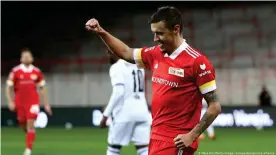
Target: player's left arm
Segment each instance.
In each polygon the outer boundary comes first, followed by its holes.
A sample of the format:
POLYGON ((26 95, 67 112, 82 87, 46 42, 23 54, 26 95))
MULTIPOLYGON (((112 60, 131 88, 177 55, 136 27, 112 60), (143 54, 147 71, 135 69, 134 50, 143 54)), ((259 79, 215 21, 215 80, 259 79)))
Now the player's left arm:
POLYGON ((43 99, 44 105, 47 104, 49 104, 48 100, 48 96, 46 86, 46 82, 42 73, 39 71, 38 73, 37 86, 38 86, 43 99))
POLYGON ((212 65, 206 57, 202 56, 202 57, 197 58, 194 65, 194 71, 196 78, 196 82, 208 105, 208 107, 206 111, 202 117, 199 123, 192 129, 191 134, 192 132, 195 139, 208 128, 219 114, 220 114, 221 110, 221 106, 219 103, 215 78, 215 71, 212 65))
POLYGON ((203 115, 200 121, 195 127, 192 131, 193 134, 195 139, 199 137, 212 123, 219 114, 221 111, 221 105, 219 104, 218 97, 216 90, 212 90, 214 91, 209 92, 205 94, 204 93, 204 98, 206 101, 208 105, 208 107, 206 111, 203 115))
POLYGON ((125 91, 125 82, 123 74, 123 70, 125 69, 120 68, 117 66, 112 66, 110 69, 110 75, 112 87, 112 93, 107 106, 106 107, 103 113, 104 118, 105 117, 110 117, 113 110, 117 105, 124 95, 125 91))
POLYGON ((122 99, 124 95, 124 85, 120 83, 119 83, 113 86, 113 88, 112 93, 107 106, 106 107, 103 113, 104 118, 105 117, 107 117, 111 116, 111 114, 113 110, 119 102, 121 98, 122 99))
POLYGON ((114 108, 116 107, 120 100, 124 97, 125 89, 124 85, 125 85, 123 73, 123 69, 113 65, 110 69, 110 75, 112 87, 112 93, 107 106, 106 107, 103 113, 103 115, 102 119, 100 123, 100 127, 102 128, 106 127, 106 123, 109 116, 110 117, 114 108))
POLYGON ((40 86, 40 92, 42 96, 44 104, 45 105, 49 105, 48 96, 47 90, 46 86, 40 86))
POLYGON ((45 111, 50 115, 52 115, 52 113, 50 105, 48 99, 48 95, 46 86, 46 82, 42 73, 39 70, 38 75, 38 77, 37 84, 40 89, 40 92, 42 96, 44 104, 45 111))

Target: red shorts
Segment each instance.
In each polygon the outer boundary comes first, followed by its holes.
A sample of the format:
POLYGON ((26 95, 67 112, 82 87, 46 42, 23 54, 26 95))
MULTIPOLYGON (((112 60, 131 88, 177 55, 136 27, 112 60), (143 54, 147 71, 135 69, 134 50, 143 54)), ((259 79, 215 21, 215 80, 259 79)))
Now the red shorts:
POLYGON ((40 110, 39 105, 40 104, 32 104, 30 105, 25 105, 21 106, 21 105, 16 106, 16 109, 17 119, 20 125, 21 124, 26 124, 26 121, 29 119, 36 119, 38 115, 40 110))
POLYGON ((194 151, 195 152, 192 148, 185 148, 182 150, 180 150, 175 146, 170 143, 163 141, 152 139, 150 140, 149 149, 149 155, 194 155, 194 151))

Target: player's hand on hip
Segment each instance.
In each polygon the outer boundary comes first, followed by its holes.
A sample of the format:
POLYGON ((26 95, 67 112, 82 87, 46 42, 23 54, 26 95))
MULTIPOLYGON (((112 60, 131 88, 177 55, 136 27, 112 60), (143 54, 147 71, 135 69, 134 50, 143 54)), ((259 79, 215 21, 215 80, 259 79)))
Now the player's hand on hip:
POLYGON ((102 29, 100 26, 98 21, 94 18, 93 18, 89 20, 88 20, 86 24, 85 23, 85 28, 89 31, 96 32, 97 33, 101 31, 102 29))
POLYGON ((45 104, 44 107, 45 111, 51 116, 52 116, 52 112, 51 107, 49 104, 45 104))
POLYGON ((193 136, 189 133, 185 134, 179 134, 175 139, 174 137, 174 142, 177 147, 177 148, 182 149, 185 147, 189 147, 193 142, 194 140, 193 136))
POLYGON ((107 121, 108 117, 107 117, 103 115, 102 119, 100 123, 100 127, 102 128, 106 128, 108 126, 106 125, 107 121))
POLYGON ((15 104, 12 102, 11 101, 8 105, 10 111, 15 111, 15 104))

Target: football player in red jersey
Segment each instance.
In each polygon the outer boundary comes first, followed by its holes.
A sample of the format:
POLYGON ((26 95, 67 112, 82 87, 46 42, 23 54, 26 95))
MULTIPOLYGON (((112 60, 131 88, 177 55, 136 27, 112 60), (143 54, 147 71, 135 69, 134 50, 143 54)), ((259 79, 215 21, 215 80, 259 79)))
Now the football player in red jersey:
POLYGON ((6 95, 7 97, 9 108, 12 111, 16 112, 18 121, 20 125, 24 130, 26 134, 26 149, 23 155, 30 155, 34 141, 36 136, 34 124, 40 110, 39 105, 40 101, 39 100, 39 96, 37 90, 37 86, 39 86, 43 97, 44 102, 45 110, 50 116, 52 113, 50 106, 48 102, 46 90, 45 85, 45 81, 41 72, 38 68, 32 65, 33 59, 32 52, 28 49, 23 49, 21 55, 21 64, 13 68, 8 78, 7 83, 6 95), (12 99, 12 91, 14 91, 14 99, 12 99))
POLYGON ((221 111, 221 107, 219 103, 216 90, 215 71, 212 65, 204 55, 186 43, 181 34, 183 30, 181 13, 174 7, 167 6, 159 8, 150 18, 149 23, 154 36, 154 41, 159 45, 148 48, 131 48, 121 41, 113 36, 102 28, 96 19, 90 19, 85 25, 87 30, 94 32, 100 37, 111 51, 119 57, 129 62, 134 63, 141 67, 147 68, 153 72, 152 83, 152 115, 153 119, 150 144, 149 149, 149 155, 193 155, 199 145, 197 140, 200 135, 215 119, 221 111), (200 116, 202 104, 202 97, 208 102, 208 109, 200 121, 200 116))

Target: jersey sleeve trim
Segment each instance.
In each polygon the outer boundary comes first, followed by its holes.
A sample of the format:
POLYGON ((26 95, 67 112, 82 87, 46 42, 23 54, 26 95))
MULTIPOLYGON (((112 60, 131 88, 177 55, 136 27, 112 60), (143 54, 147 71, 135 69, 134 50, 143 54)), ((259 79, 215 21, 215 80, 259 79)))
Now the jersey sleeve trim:
POLYGON ((113 84, 116 86, 124 86, 124 83, 115 83, 117 84, 113 84))
POLYGON ((216 84, 215 80, 208 82, 200 86, 199 88, 202 94, 205 94, 214 90, 217 88, 216 85, 216 84))
POLYGON ((14 84, 15 83, 11 80, 7 80, 7 85, 9 86, 13 86, 14 84))
POLYGON ((41 80, 38 84, 38 86, 42 87, 46 85, 46 84, 45 80, 41 80))
POLYGON ((142 59, 142 48, 136 48, 138 49, 134 49, 133 56, 134 60, 138 67, 143 68, 145 68, 145 66, 142 59))

